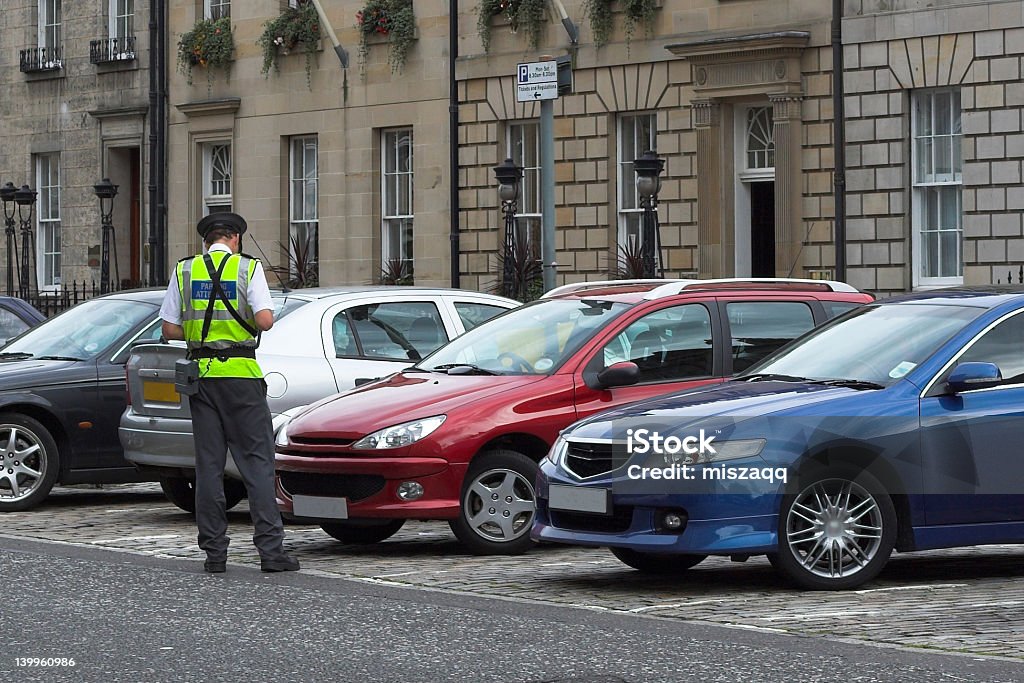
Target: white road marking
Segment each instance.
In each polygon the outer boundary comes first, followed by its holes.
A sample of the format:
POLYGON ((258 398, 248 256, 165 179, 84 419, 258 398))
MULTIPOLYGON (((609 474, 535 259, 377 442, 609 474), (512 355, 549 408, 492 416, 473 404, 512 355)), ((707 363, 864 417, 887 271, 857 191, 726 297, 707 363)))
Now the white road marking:
POLYGON ((677 603, 653 605, 645 606, 624 610, 631 613, 639 613, 650 610, 686 607, 705 604, 726 602, 726 599, 710 599, 708 600, 702 600, 683 603, 677 603))
POLYGON ((920 585, 898 586, 884 588, 870 589, 865 589, 854 591, 855 594, 866 594, 878 592, 912 590, 928 590, 950 588, 959 588, 966 587, 968 584, 959 583, 954 584, 942 584, 920 585))
POLYGON ((179 538, 180 534, 167 534, 163 535, 135 536, 88 541, 92 544, 101 544, 128 541, 139 541, 158 540, 175 538, 179 538))

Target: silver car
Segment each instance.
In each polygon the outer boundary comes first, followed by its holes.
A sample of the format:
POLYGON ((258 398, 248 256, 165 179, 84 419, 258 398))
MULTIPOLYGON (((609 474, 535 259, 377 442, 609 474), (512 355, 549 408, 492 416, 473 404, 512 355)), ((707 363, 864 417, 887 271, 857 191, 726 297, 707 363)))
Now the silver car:
MULTIPOLYGON (((268 401, 277 426, 286 410, 304 405, 393 373, 418 361, 456 336, 520 303, 488 294, 451 289, 403 287, 340 287, 275 292, 276 320, 273 329, 263 335, 256 357, 265 374, 268 401)), ((126 459, 146 474, 156 474, 168 499, 186 511, 194 511, 194 448, 188 400, 174 389, 174 363, 185 356, 184 342, 144 344, 134 348, 126 368, 130 402, 120 421, 119 435, 126 459)), ((230 508, 242 499, 246 492, 229 453, 224 491, 230 508)))

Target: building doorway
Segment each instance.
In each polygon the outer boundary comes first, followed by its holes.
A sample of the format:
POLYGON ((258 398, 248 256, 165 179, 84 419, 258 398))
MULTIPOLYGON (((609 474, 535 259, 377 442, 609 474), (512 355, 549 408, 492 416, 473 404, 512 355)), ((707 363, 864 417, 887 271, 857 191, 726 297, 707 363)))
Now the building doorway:
POLYGON ((772 110, 770 106, 737 107, 735 111, 735 162, 736 168, 734 228, 734 275, 738 277, 775 277, 777 273, 776 256, 774 137, 772 110))
POLYGON ((113 228, 114 242, 112 246, 110 273, 112 280, 116 275, 118 287, 139 285, 142 281, 142 238, 141 231, 142 197, 141 158, 139 146, 109 148, 107 171, 111 181, 119 186, 117 196, 114 201, 113 228))

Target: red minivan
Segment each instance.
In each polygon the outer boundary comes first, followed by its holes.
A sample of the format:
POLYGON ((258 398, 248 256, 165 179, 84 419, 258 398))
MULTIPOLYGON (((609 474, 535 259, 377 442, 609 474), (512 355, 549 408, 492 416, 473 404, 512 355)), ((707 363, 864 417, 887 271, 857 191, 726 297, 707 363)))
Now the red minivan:
POLYGON ((315 404, 300 412, 277 433, 277 500, 286 519, 319 524, 329 535, 345 543, 374 543, 395 534, 407 519, 447 520, 462 543, 477 554, 514 554, 528 550, 535 505, 533 484, 539 463, 561 430, 582 417, 630 402, 719 381, 754 364, 792 339, 840 313, 873 300, 872 296, 839 282, 790 279, 623 281, 569 285, 551 291, 542 299, 500 315, 450 342, 411 368, 315 404))

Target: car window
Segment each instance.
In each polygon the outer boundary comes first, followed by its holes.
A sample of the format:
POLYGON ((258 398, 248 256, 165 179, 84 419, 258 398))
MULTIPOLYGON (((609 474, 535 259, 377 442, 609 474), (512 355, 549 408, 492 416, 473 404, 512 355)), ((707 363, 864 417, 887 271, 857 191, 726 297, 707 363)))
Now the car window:
POLYGON ((3 343, 19 334, 25 330, 30 326, 10 309, 0 307, 0 343, 3 343))
POLYGON ((823 306, 826 316, 826 320, 829 320, 845 313, 863 304, 851 302, 827 301, 820 301, 819 303, 823 306))
POLYGON ((300 307, 309 303, 307 300, 286 296, 277 296, 272 299, 274 307, 274 317, 275 323, 300 307))
POLYGON ((731 351, 734 373, 743 371, 766 357, 793 339, 814 327, 813 315, 809 306, 799 302, 729 302, 726 307, 731 333, 731 351))
POLYGON ((351 335, 364 357, 403 360, 418 360, 424 358, 449 340, 436 305, 430 302, 386 302, 352 307, 346 311, 348 328, 338 323, 334 324, 336 354, 342 349, 347 353, 353 348, 345 335, 351 335))
MULTIPOLYGON (((958 363, 975 362, 995 363, 999 368, 1003 379, 1001 384, 1018 384, 1024 382, 1024 356, 1021 352, 1021 341, 1024 337, 1024 314, 1018 314, 1002 322, 987 332, 979 339, 959 358, 958 363)), ((950 374, 951 370, 945 374, 950 374)))
POLYGON ((484 322, 504 312, 509 309, 492 305, 469 302, 455 302, 454 305, 466 331, 470 330, 484 322))
POLYGON ((674 381, 711 375, 713 367, 713 345, 710 313, 702 304, 688 304, 658 310, 642 317, 632 323, 603 348, 605 367, 619 361, 633 361, 640 370, 640 382, 674 381))
POLYGON ((154 316, 157 310, 155 304, 118 298, 100 298, 84 302, 34 327, 6 346, 4 351, 9 353, 24 352, 39 356, 59 356, 81 358, 93 357, 116 343, 122 343, 126 335, 136 329, 154 316))

